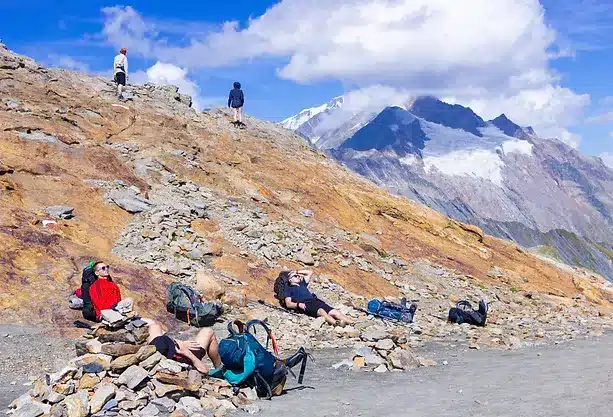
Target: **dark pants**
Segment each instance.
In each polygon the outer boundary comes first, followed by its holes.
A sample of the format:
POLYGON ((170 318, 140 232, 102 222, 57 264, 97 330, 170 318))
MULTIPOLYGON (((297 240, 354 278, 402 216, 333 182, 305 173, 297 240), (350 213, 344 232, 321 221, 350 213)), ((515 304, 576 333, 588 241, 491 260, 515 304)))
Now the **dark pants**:
POLYGON ((122 72, 118 72, 117 74, 116 72, 114 79, 117 84, 122 84, 120 85, 126 86, 126 74, 122 72))
POLYGON ((323 309, 327 313, 334 309, 323 301, 316 298, 314 299, 304 302, 306 309, 303 313, 311 317, 316 318, 318 317, 318 310, 323 309))

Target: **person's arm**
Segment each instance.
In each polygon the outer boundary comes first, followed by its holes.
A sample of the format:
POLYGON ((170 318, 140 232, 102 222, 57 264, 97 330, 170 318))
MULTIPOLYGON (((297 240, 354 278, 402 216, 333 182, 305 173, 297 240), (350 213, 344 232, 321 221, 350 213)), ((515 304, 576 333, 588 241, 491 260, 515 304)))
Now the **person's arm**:
POLYGON ((124 70, 125 68, 126 82, 128 78, 128 60, 126 56, 124 54, 124 70))
POLYGON ((305 304, 303 303, 296 303, 292 301, 291 297, 286 297, 285 300, 285 304, 287 308, 295 310, 305 310, 306 308, 305 304))
POLYGON ((301 271, 297 271, 303 278, 303 279, 307 285, 308 285, 313 274, 313 271, 309 270, 299 270, 301 271))
POLYGON ((228 107, 232 106, 231 105, 232 99, 232 89, 229 94, 228 103, 228 107))
POLYGON ((97 321, 100 316, 102 301, 102 295, 99 289, 99 282, 95 281, 89 288, 90 299, 95 313, 97 321))
POLYGON ((242 90, 240 90, 240 98, 241 106, 245 105, 244 104, 244 94, 242 90))

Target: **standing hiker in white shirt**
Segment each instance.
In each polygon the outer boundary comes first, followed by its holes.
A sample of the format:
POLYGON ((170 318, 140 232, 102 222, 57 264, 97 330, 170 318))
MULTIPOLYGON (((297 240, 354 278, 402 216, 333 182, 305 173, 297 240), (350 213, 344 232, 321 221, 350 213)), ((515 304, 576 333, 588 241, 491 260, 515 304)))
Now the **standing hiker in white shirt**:
POLYGON ((128 69, 127 48, 121 48, 119 53, 114 59, 114 81, 116 82, 117 86, 118 99, 123 100, 124 98, 122 94, 123 88, 126 84, 128 73, 128 69))

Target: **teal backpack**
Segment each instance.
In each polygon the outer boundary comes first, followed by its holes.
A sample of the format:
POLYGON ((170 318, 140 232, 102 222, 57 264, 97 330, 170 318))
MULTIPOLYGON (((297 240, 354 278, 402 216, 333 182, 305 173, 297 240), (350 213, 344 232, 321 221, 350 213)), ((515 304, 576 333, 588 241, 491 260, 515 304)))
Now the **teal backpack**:
POLYGON ((200 296, 190 286, 177 282, 173 282, 167 289, 167 311, 173 313, 176 318, 189 324, 196 327, 207 327, 211 326, 216 322, 217 318, 223 314, 223 305, 218 302, 203 302, 200 296))
POLYGON ((263 321, 253 320, 244 324, 238 321, 228 323, 229 336, 219 342, 219 353, 223 366, 213 371, 210 375, 225 379, 237 389, 242 386, 248 386, 256 389, 258 396, 269 399, 282 393, 288 372, 294 374, 290 369, 301 363, 301 368, 298 382, 302 384, 306 367, 306 362, 309 356, 302 347, 295 354, 284 360, 277 358, 278 350, 275 340, 269 328, 263 321), (266 348, 261 344, 255 336, 257 326, 261 326, 266 334, 266 348), (268 350, 268 346, 271 341, 274 354, 268 350))

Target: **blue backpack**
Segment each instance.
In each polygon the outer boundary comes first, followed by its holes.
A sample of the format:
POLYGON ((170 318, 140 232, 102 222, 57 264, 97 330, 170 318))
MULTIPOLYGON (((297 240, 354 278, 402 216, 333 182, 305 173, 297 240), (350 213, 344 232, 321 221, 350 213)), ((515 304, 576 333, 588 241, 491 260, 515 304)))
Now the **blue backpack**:
POLYGON ((274 353, 278 355, 278 349, 271 331, 264 322, 257 320, 249 321, 246 325, 237 320, 228 324, 229 336, 219 342, 219 353, 223 366, 213 371, 212 376, 224 378, 234 386, 235 390, 244 385, 256 388, 258 395, 267 399, 282 393, 286 380, 287 374, 298 363, 302 364, 299 381, 302 385, 308 355, 304 349, 300 348, 297 353, 285 360, 279 359, 267 349, 271 341, 274 353), (265 348, 254 336, 257 325, 263 327, 267 337, 265 348))
POLYGON ((386 301, 382 301, 377 299, 371 299, 368 304, 368 313, 375 316, 385 319, 395 320, 406 323, 412 323, 414 319, 414 315, 417 308, 417 304, 412 304, 407 307, 406 303, 406 299, 403 299, 401 304, 386 301))

